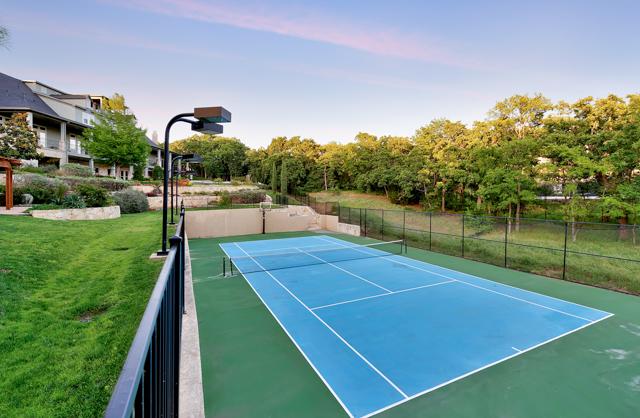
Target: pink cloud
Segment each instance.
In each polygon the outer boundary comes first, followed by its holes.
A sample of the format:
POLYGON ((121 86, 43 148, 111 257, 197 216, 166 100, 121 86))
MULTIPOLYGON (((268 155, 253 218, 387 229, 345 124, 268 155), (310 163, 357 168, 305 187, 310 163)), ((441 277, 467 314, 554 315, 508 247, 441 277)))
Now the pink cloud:
POLYGON ((205 2, 201 0, 103 0, 104 2, 154 13, 252 30, 267 32, 306 40, 331 44, 379 55, 461 67, 475 67, 476 65, 465 58, 456 57, 449 51, 428 41, 392 30, 376 27, 368 27, 357 22, 346 21, 335 16, 329 16, 298 9, 290 11, 288 13, 254 5, 241 7, 236 3, 225 1, 205 2))

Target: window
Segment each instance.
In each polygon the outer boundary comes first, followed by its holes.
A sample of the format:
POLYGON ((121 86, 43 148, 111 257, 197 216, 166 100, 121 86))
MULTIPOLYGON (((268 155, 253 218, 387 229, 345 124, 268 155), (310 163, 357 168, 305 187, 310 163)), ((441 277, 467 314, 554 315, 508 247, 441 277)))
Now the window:
POLYGON ((48 128, 37 125, 33 125, 33 129, 37 136, 39 145, 42 148, 46 148, 46 145, 47 129, 48 128))
POLYGON ((95 175, 99 175, 99 168, 95 167, 94 169, 95 175))
POLYGON ((129 172, 126 170, 121 170, 120 172, 120 176, 122 180, 128 180, 128 176, 129 172))
POLYGON ((79 150, 78 141, 75 134, 70 134, 69 137, 69 150, 77 153, 79 150))
POLYGON ((107 170, 107 176, 111 177, 112 175, 112 170, 113 169, 109 168, 107 170))

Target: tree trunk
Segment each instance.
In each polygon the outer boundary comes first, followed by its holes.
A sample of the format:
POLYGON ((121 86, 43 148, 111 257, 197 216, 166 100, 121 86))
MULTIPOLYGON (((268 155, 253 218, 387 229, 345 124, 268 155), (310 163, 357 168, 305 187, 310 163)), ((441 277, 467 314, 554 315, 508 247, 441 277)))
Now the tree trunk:
POLYGON ((480 209, 482 204, 482 197, 479 195, 478 194, 476 201, 476 205, 477 209, 480 209))
POLYGON ((620 218, 618 222, 620 226, 619 225, 618 232, 618 237, 620 240, 624 240, 628 239, 629 235, 628 220, 628 216, 623 216, 625 217, 620 218))
POLYGON ((324 190, 326 191, 328 190, 327 173, 327 168, 325 164, 323 172, 324 180, 324 190))
POLYGON ((446 193, 446 189, 443 184, 441 195, 441 211, 444 212, 446 211, 445 198, 446 193))

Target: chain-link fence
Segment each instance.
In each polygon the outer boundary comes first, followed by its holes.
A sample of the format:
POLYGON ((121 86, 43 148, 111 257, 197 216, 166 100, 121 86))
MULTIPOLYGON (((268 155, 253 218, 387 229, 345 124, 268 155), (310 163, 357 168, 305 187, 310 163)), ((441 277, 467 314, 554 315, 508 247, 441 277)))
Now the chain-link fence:
POLYGON ((280 196, 275 203, 308 205, 318 213, 339 216, 339 222, 360 226, 361 235, 381 240, 405 239, 408 246, 423 249, 550 277, 636 294, 640 294, 640 225, 575 222, 552 220, 482 216, 428 212, 342 207, 336 202, 318 202, 311 196, 280 196))

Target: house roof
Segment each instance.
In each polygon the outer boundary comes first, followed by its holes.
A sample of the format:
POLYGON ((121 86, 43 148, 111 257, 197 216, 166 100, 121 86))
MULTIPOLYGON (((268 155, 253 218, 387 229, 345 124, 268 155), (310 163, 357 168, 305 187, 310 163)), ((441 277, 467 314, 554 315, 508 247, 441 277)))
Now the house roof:
POLYGON ((158 144, 148 137, 146 137, 147 142, 152 148, 153 149, 160 149, 160 146, 158 144))
POLYGON ((0 110, 19 110, 32 111, 59 119, 61 117, 37 95, 20 80, 2 73, 0 73, 0 110))
POLYGON ((87 94, 54 94, 50 96, 53 97, 60 99, 82 99, 89 98, 91 97, 87 94))

